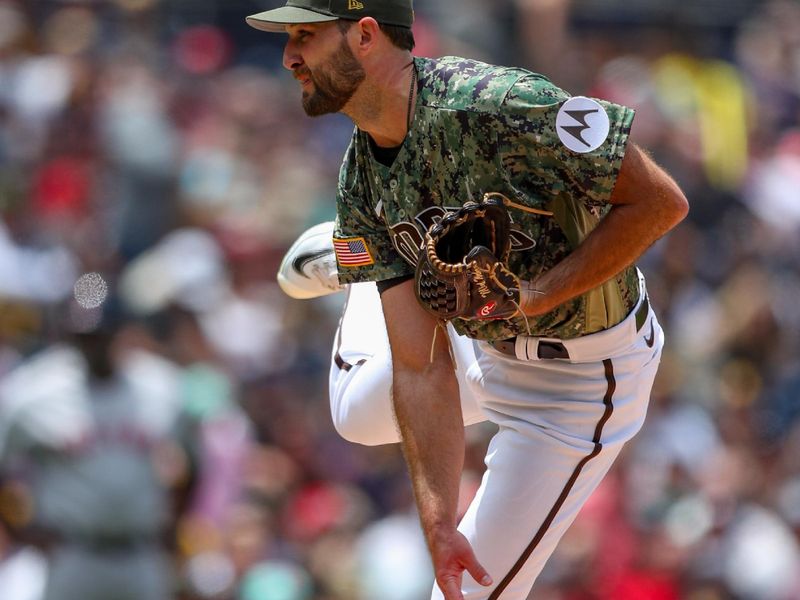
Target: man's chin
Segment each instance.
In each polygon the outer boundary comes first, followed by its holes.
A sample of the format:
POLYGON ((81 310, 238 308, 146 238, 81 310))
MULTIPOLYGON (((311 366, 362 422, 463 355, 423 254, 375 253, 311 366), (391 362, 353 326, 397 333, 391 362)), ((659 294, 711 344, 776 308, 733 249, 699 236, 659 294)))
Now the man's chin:
POLYGON ((330 111, 322 110, 318 107, 304 105, 303 107, 307 116, 312 117, 316 117, 325 115, 330 113, 330 111))
POLYGON ((327 103, 315 102, 313 96, 306 97, 304 94, 303 101, 303 108, 307 116, 313 117, 336 113, 340 111, 341 107, 332 103, 327 103))

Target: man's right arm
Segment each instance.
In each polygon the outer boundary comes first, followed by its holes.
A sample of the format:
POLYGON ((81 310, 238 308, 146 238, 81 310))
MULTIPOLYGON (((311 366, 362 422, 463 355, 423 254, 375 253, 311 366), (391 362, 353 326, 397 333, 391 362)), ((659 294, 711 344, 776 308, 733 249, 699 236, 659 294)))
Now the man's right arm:
POLYGON ((456 516, 459 486, 464 454, 464 436, 458 386, 448 344, 447 331, 441 327, 434 337, 438 323, 421 308, 414 294, 413 279, 383 291, 382 302, 393 358, 393 381, 392 396, 395 415, 401 436, 403 451, 409 470, 421 522, 431 554, 437 582, 447 600, 461 600, 461 579, 465 569, 478 581, 490 586, 491 579, 475 557, 468 542, 456 529, 456 516))

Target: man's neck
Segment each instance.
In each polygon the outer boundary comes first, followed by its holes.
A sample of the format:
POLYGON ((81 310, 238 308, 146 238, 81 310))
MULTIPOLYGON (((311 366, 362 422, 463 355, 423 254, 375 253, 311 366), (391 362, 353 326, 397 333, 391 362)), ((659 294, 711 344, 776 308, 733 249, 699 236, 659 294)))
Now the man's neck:
MULTIPOLYGON (((409 92, 413 73, 411 57, 409 53, 404 61, 396 60, 387 68, 382 69, 367 78, 344 108, 342 112, 350 116, 358 128, 368 134, 377 146, 389 148, 401 145, 407 133, 407 121, 409 114, 409 92)), ((412 112, 413 103, 416 99, 416 88, 411 91, 412 112)))

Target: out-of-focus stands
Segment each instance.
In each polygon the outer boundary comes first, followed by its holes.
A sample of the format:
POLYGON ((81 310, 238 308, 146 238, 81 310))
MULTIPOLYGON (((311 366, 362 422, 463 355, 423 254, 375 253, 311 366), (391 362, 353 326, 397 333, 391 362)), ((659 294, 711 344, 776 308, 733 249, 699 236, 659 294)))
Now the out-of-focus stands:
MULTIPOLYGON (((280 65, 282 39, 247 28, 242 17, 268 6, 260 2, 125 0, 82 2, 0 0, 0 378, 58 340, 64 307, 75 301, 73 285, 82 273, 97 272, 127 305, 129 323, 121 345, 170 363, 182 377, 182 398, 201 416, 226 398, 233 418, 204 421, 198 479, 169 530, 179 597, 248 600, 416 600, 425 598, 431 577, 415 521, 404 463, 396 447, 357 447, 338 438, 331 424, 326 396, 328 353, 341 298, 293 302, 281 294, 273 279, 282 254, 303 228, 332 217, 337 171, 352 125, 340 115, 312 120, 303 115, 295 83, 280 65)), ((537 598, 566 600, 721 599, 789 600, 800 596, 800 476, 798 423, 800 298, 800 6, 795 2, 692 2, 585 0, 417 1, 415 31, 421 56, 454 53, 538 69, 572 92, 606 97, 637 108, 633 137, 678 179, 693 207, 687 220, 643 258, 650 296, 667 331, 667 347, 647 423, 561 544, 538 584, 537 598)), ((4 600, 38 600, 45 564, 22 543, 35 540, 36 508, 25 471, 8 467, 0 489, 0 585, 4 600)), ((463 484, 465 501, 476 490, 491 426, 471 428, 463 484)))

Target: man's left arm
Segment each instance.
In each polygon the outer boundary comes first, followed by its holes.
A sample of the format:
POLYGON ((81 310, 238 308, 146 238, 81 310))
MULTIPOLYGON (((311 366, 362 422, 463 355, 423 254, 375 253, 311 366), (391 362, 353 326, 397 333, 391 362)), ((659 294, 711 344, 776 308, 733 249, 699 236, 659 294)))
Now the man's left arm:
POLYGON ((384 291, 381 297, 392 354, 393 368, 392 400, 404 454, 410 475, 420 519, 432 559, 435 577, 446 600, 463 600, 461 585, 464 570, 483 585, 491 585, 491 579, 477 560, 468 542, 456 528, 456 511, 464 451, 464 434, 458 386, 450 351, 447 330, 438 326, 436 320, 419 306, 414 294, 414 282, 410 280, 384 291))
POLYGON ((546 313, 566 301, 602 284, 633 263, 656 241, 679 223, 688 213, 688 201, 675 181, 635 144, 630 143, 623 159, 613 192, 609 200, 612 207, 598 225, 575 250, 552 268, 531 282, 531 291, 522 293, 522 306, 525 313, 532 316, 546 313))

